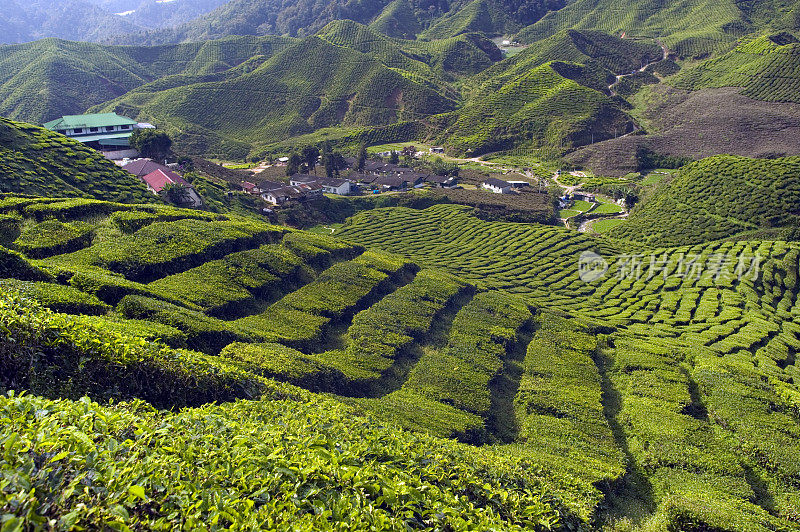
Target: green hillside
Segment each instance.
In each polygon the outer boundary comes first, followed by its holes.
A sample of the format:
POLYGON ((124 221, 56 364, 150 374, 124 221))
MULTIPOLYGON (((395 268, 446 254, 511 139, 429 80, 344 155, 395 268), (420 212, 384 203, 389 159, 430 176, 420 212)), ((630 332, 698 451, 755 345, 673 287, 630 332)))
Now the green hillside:
POLYGON ((430 38, 446 38, 469 32, 486 32, 493 35, 515 32, 539 19, 550 10, 562 8, 565 3, 561 0, 457 0, 453 2, 433 2, 426 0, 408 0, 400 2, 389 0, 338 0, 322 3, 311 0, 232 0, 200 18, 171 30, 164 29, 140 34, 124 36, 125 41, 141 44, 157 44, 214 39, 231 35, 289 35, 295 37, 306 37, 315 33, 331 22, 338 20, 350 20, 363 24, 374 23, 379 31, 385 29, 391 37, 413 38, 424 28, 431 28, 423 33, 430 38))
POLYGON ((369 26, 378 32, 390 37, 405 39, 414 39, 422 31, 423 27, 421 22, 417 16, 408 0, 395 0, 388 4, 369 26))
POLYGON ((1 389, 26 387, 57 400, 11 392, 0 397, 0 409, 8 420, 0 430, 5 452, 0 464, 11 476, 0 494, 5 527, 31 528, 52 519, 62 527, 98 527, 162 529, 180 527, 298 527, 329 531, 340 527, 396 529, 413 524, 432 528, 465 525, 508 530, 544 530, 564 522, 559 504, 526 464, 494 453, 419 434, 408 434, 356 416, 342 404, 262 379, 217 358, 169 348, 124 334, 110 333, 83 323, 80 318, 52 313, 4 288, 2 298, 3 347, 13 346, 15 357, 3 357, 1 389), (102 405, 86 399, 68 400, 89 388, 94 397, 145 397, 165 410, 157 410, 141 400, 102 405), (46 391, 31 385, 51 372, 73 372, 73 382, 54 380, 46 391), (41 357, 34 367, 22 359, 35 352, 41 357), (207 401, 230 401, 239 396, 249 400, 202 406, 207 401), (165 409, 186 403, 197 407, 174 412, 165 409), (83 489, 75 489, 92 469, 91 481, 83 489))
POLYGON ((0 44, 23 42, 50 37, 86 41, 107 39, 119 35, 138 31, 142 29, 94 5, 88 0, 66 0, 55 2, 44 0, 5 0, 0 17, 0 44))
POLYGON ((391 208, 360 213, 335 232, 343 241, 238 218, 163 207, 94 203, 90 209, 49 198, 6 199, 28 228, 3 248, 2 320, 4 349, 0 386, 16 391, 2 400, 9 417, 1 466, 18 473, 1 493, 4 513, 31 525, 43 515, 89 528, 102 521, 154 529, 217 520, 221 526, 282 526, 290 521, 318 529, 335 527, 397 529, 404 523, 423 528, 558 529, 703 530, 789 530, 796 528, 800 497, 795 481, 800 440, 798 373, 794 355, 799 347, 797 270, 800 250, 795 243, 747 241, 654 249, 668 275, 625 277, 618 244, 553 226, 480 221, 465 206, 441 205, 422 210, 391 208), (591 250, 610 261, 607 274, 587 283, 579 278, 577 266, 581 254, 591 250), (722 274, 676 275, 687 253, 720 262, 722 274), (89 461, 103 483, 69 491, 89 461), (760 255, 758 272, 737 277, 735 257, 760 255), (191 463, 202 479, 187 481, 181 471, 191 463), (46 457, 39 464, 29 450, 46 457))
POLYGON ((758 100, 774 102, 787 102, 800 103, 800 40, 786 33, 746 40, 729 53, 702 63, 696 67, 680 74, 671 82, 677 87, 694 91, 706 88, 729 87, 742 87, 742 95, 758 100))
POLYGON ((578 29, 599 30, 618 35, 624 32, 630 37, 660 38, 669 49, 682 57, 704 57, 713 52, 723 52, 739 38, 749 33, 770 28, 798 30, 797 21, 798 6, 795 0, 771 0, 764 2, 736 2, 732 0, 682 0, 665 4, 655 3, 649 0, 578 0, 557 11, 549 13, 539 21, 521 31, 517 37, 525 42, 535 42, 548 37, 564 29, 578 29))
POLYGON ((144 84, 166 76, 184 75, 207 76, 212 79, 221 72, 240 65, 254 57, 268 57, 288 46, 291 40, 277 37, 263 37, 259 38, 237 37, 211 42, 148 48, 111 46, 49 39, 20 45, 0 46, 0 114, 9 118, 41 123, 68 114, 81 114, 90 107, 118 97, 144 84))
POLYGON ((103 199, 121 202, 150 202, 156 200, 141 181, 104 158, 101 154, 63 136, 35 126, 0 118, 0 191, 17 193, 103 199))
POLYGON ((441 117, 440 128, 442 132, 436 140, 455 152, 475 155, 518 147, 569 146, 589 144, 595 134, 597 140, 614 136, 614 129, 623 132, 631 128, 631 123, 620 104, 599 91, 584 85, 569 77, 581 77, 582 70, 579 65, 551 62, 524 72, 486 94, 479 94, 470 100, 456 113, 441 117))
POLYGON ((200 153, 213 153, 240 157, 247 154, 251 145, 275 142, 330 126, 378 126, 416 119, 456 108, 457 94, 435 78, 427 78, 432 70, 422 62, 406 58, 390 45, 374 54, 368 54, 327 40, 324 35, 303 40, 270 58, 251 71, 239 70, 222 81, 206 81, 199 79, 161 80, 134 90, 121 98, 103 105, 100 109, 111 109, 164 125, 186 149, 200 153))
MULTIPOLYGON (((796 228, 800 220, 797 205, 800 200, 800 182, 796 179, 800 168, 800 158, 792 157, 770 160, 728 156, 716 156, 685 166, 669 184, 661 188, 623 224, 611 231, 611 235, 655 245, 686 245, 720 239, 744 232, 761 231, 784 227, 796 228)), ((786 238, 790 233, 780 233, 786 238)))
POLYGON ((614 81, 613 75, 627 73, 642 66, 648 62, 662 57, 662 51, 653 39, 638 41, 621 39, 598 31, 587 31, 565 30, 543 40, 512 57, 485 70, 471 80, 470 84, 477 95, 484 96, 493 92, 500 86, 524 74, 530 70, 551 61, 560 61, 580 64, 586 66, 587 80, 592 79, 594 87, 605 90, 610 83, 614 81))
MULTIPOLYGON (((542 456, 555 486, 587 512, 603 497, 603 508, 596 522, 637 530, 776 530, 797 528, 798 492, 793 482, 796 456, 800 429, 796 414, 798 395, 794 354, 800 345, 797 325, 797 272, 800 250, 795 243, 744 241, 672 248, 638 249, 631 255, 571 230, 532 225, 478 221, 462 207, 439 206, 420 211, 395 208, 359 214, 339 232, 341 237, 402 254, 427 267, 442 268, 488 287, 514 292, 547 309, 572 318, 568 323, 544 322, 529 346, 522 367, 509 374, 522 375, 516 397, 518 438, 525 434, 530 448, 511 443, 507 451, 515 456, 542 456), (608 262, 608 271, 591 283, 579 279, 577 266, 582 253, 593 250, 608 262), (596 478, 615 479, 615 449, 624 452, 628 472, 600 495, 580 481, 596 478), (685 256, 698 257, 696 274, 686 275, 685 256), (589 338, 582 337, 575 318, 589 320, 589 338), (574 469, 580 480, 566 488, 563 483, 574 469), (657 258, 657 274, 651 274, 650 255, 657 258), (617 447, 605 443, 609 428, 617 447), (592 365, 582 354, 594 351, 592 365), (599 401, 594 385, 602 390, 599 401)), ((405 410, 387 402, 381 410, 397 419, 405 410)))

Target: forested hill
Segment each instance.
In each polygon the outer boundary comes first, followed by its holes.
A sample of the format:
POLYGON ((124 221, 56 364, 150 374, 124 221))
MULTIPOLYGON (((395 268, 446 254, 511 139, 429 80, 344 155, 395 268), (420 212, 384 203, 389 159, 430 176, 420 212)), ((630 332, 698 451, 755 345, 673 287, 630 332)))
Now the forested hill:
POLYGON ((322 3, 311 0, 232 0, 212 12, 171 31, 160 31, 124 37, 121 41, 149 44, 219 38, 228 35, 260 35, 269 34, 299 36, 311 35, 332 21, 348 19, 365 24, 375 22, 382 29, 393 27, 396 18, 401 29, 390 30, 389 35, 414 38, 426 28, 425 35, 432 38, 447 38, 461 33, 478 31, 494 34, 514 33, 542 17, 550 10, 559 9, 565 5, 564 0, 458 0, 451 2, 439 0, 338 0, 322 3))
POLYGON ((127 34, 144 30, 122 18, 106 11, 93 4, 88 0, 3 0, 0 16, 0 44, 23 42, 50 37, 74 40, 93 41, 109 39, 119 34, 127 34))

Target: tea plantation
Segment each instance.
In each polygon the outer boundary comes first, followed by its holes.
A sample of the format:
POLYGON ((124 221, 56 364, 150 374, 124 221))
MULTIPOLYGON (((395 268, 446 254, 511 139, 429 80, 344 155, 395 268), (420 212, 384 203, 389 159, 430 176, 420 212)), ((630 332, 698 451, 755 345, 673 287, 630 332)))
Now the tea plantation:
POLYGON ((198 529, 496 529, 791 530, 800 526, 797 457, 800 453, 797 286, 800 246, 782 241, 725 241, 656 250, 545 225, 481 221, 465 206, 438 205, 422 210, 395 207, 358 213, 331 238, 242 218, 155 205, 110 203, 93 200, 5 196, 0 204, 17 225, 2 238, 0 398, 3 481, 0 486, 3 527, 37 528, 198 529), (606 274, 586 283, 578 275, 579 256, 589 250, 608 261, 606 274), (761 257, 740 279, 738 256, 761 257), (639 267, 641 276, 622 275, 639 267))
POLYGON ((423 266, 442 268, 488 288, 512 292, 541 309, 527 355, 505 370, 517 376, 515 437, 510 452, 535 459, 553 472, 554 486, 585 511, 603 494, 608 508, 599 519, 675 529, 762 530, 792 529, 798 525, 798 495, 794 465, 800 452, 796 353, 800 345, 797 303, 800 245, 778 241, 724 241, 673 248, 645 248, 596 238, 560 228, 476 220, 461 206, 437 206, 421 211, 398 208, 359 213, 337 233, 343 238, 409 257, 423 266), (587 282, 578 277, 581 254, 592 251, 607 261, 605 275, 587 282), (576 469, 582 482, 595 477, 594 485, 560 485, 576 469))

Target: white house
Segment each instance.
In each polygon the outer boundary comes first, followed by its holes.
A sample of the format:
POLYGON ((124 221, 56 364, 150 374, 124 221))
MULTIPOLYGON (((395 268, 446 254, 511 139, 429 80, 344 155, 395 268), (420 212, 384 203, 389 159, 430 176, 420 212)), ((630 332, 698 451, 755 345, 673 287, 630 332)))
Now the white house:
POLYGON ((508 194, 512 192, 512 186, 509 182, 494 178, 489 178, 484 181, 481 185, 482 187, 491 191, 498 194, 508 194))
POLYGON ((336 178, 329 178, 321 178, 316 181, 322 188, 325 193, 341 195, 349 195, 352 191, 352 184, 349 180, 336 178))

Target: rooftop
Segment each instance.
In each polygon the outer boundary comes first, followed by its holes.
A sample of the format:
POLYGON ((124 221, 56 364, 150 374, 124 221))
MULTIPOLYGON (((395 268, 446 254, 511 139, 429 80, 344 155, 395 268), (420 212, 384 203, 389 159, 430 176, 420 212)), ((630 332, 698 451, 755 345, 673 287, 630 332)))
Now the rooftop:
POLYGON ((157 170, 161 170, 167 172, 171 170, 167 167, 155 162, 147 158, 143 158, 131 162, 123 166, 123 169, 138 177, 145 176, 157 170))
POLYGON ((67 115, 42 125, 50 130, 75 129, 93 127, 115 126, 128 125, 138 125, 137 121, 112 113, 103 113, 99 114, 67 115))
POLYGON ((157 192, 161 192, 168 184, 182 185, 186 187, 191 187, 191 184, 186 181, 179 175, 169 170, 165 171, 160 169, 152 172, 141 178, 144 182, 157 192))
POLYGON ((495 187, 504 188, 511 187, 511 184, 506 181, 495 178, 488 178, 483 181, 483 184, 495 187))

